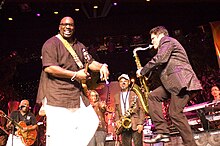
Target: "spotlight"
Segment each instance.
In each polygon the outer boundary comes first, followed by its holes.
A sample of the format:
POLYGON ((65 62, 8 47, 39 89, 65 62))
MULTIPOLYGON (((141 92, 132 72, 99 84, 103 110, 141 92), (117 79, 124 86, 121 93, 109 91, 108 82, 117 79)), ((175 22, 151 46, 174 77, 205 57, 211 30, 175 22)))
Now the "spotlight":
POLYGON ((21 12, 30 12, 31 10, 31 8, 29 4, 27 3, 23 3, 19 5, 20 7, 21 12))

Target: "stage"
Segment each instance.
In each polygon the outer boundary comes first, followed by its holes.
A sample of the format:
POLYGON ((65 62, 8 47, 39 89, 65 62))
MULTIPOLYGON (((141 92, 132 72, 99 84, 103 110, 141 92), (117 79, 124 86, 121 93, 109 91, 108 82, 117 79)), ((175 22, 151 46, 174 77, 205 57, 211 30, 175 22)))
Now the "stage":
MULTIPOLYGON (((220 129, 216 130, 207 132, 195 133, 194 132, 194 137, 197 145, 200 146, 220 146, 220 129)), ((183 146, 181 137, 177 134, 171 136, 171 141, 167 143, 161 143, 149 144, 143 143, 143 146, 183 146)), ((106 141, 106 145, 104 146, 121 146, 116 144, 116 141, 112 140, 113 141, 106 141)), ((149 137, 144 135, 144 139, 150 138, 149 137)))

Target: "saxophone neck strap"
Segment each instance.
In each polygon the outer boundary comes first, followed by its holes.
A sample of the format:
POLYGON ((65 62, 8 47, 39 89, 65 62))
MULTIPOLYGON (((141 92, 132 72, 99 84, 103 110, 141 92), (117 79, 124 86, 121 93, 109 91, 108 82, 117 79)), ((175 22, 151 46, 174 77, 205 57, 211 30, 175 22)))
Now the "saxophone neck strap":
POLYGON ((65 47, 69 52, 72 56, 74 60, 80 69, 84 68, 83 67, 83 65, 75 51, 72 47, 67 40, 66 40, 59 34, 57 34, 56 37, 62 42, 65 47))

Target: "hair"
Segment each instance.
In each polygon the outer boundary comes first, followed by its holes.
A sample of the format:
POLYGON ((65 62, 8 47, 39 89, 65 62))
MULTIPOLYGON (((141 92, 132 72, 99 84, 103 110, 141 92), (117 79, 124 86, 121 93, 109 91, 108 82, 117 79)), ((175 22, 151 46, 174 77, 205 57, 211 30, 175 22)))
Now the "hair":
POLYGON ((158 26, 153 28, 152 28, 149 33, 151 34, 149 35, 153 34, 158 35, 160 34, 164 34, 165 36, 169 36, 168 30, 163 26, 158 26))
POLYGON ((215 100, 215 98, 212 94, 212 89, 213 87, 217 87, 219 91, 220 89, 219 85, 215 84, 213 84, 210 89, 211 98, 212 96, 215 100))
POLYGON ((29 101, 26 99, 24 99, 20 102, 19 107, 23 106, 24 101, 25 102, 29 104, 29 101))
POLYGON ((210 91, 213 87, 217 87, 220 91, 220 89, 219 85, 215 84, 213 84, 210 89, 210 91))
POLYGON ((97 91, 95 90, 89 90, 89 94, 90 96, 91 92, 95 93, 96 97, 97 102, 99 99, 99 95, 97 91))

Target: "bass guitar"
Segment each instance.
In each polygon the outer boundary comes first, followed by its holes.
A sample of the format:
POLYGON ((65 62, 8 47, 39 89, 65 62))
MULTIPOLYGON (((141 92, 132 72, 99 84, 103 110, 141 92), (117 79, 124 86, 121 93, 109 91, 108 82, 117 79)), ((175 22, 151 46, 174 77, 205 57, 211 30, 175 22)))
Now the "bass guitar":
POLYGON ((10 121, 16 126, 17 130, 16 135, 20 137, 22 142, 26 145, 24 146, 29 146, 33 145, 36 140, 37 136, 37 131, 36 129, 28 131, 23 132, 23 130, 25 127, 29 128, 32 126, 27 126, 25 122, 24 121, 20 121, 19 123, 16 122, 8 116, 2 111, 0 109, 0 115, 1 117, 5 117, 6 119, 10 121))

